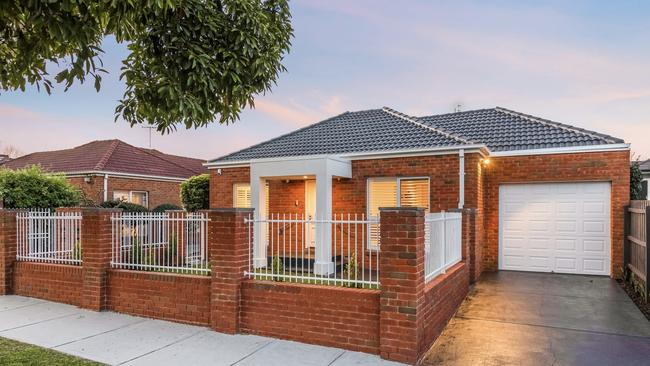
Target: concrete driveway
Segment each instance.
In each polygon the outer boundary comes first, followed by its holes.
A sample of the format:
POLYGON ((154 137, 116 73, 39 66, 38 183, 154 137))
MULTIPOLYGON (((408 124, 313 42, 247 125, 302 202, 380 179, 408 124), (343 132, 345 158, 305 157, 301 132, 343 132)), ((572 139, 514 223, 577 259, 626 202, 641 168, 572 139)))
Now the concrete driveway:
POLYGON ((485 273, 480 281, 475 285, 455 316, 425 358, 424 365, 650 365, 650 323, 613 279, 601 277, 500 271, 496 273, 485 273))
POLYGON ((152 366, 181 365, 205 365, 328 366, 362 366, 367 365, 398 366, 402 364, 382 360, 375 355, 250 335, 226 335, 200 327, 144 318, 109 312, 92 312, 68 305, 19 296, 0 296, 0 336, 48 348, 111 365, 152 366))

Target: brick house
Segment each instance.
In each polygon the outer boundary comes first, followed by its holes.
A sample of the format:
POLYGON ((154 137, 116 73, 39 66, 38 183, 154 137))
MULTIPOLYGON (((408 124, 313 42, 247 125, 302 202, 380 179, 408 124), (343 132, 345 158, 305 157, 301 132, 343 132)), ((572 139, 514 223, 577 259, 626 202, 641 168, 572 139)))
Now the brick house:
POLYGON ((37 152, 4 162, 0 168, 16 169, 34 165, 40 165, 46 172, 63 173, 72 184, 80 188, 86 199, 96 203, 100 203, 109 200, 123 200, 143 205, 151 209, 163 203, 180 205, 180 183, 192 176, 206 172, 201 159, 197 159, 166 154, 156 150, 136 147, 119 140, 95 141, 69 149, 54 151, 37 152))
MULTIPOLYGON (((265 142, 210 161, 206 165, 211 173, 210 206, 214 208, 233 207, 253 207, 258 218, 287 213, 302 218, 321 220, 340 214, 355 214, 371 217, 378 215, 380 207, 418 206, 431 213, 461 209, 467 221, 469 246, 463 258, 468 263, 470 280, 475 280, 485 270, 514 270, 571 273, 616 276, 623 264, 623 208, 629 198, 629 145, 620 139, 498 107, 494 108, 421 117, 411 117, 388 108, 345 113, 265 142)), ((328 274, 332 267, 331 243, 337 235, 329 225, 316 226, 312 245, 307 237, 298 244, 309 248, 314 257, 314 272, 328 274)), ((254 260, 264 267, 266 260, 263 248, 269 246, 269 235, 258 235, 266 228, 255 226, 254 260)), ((376 244, 371 227, 368 232, 368 251, 376 244)))

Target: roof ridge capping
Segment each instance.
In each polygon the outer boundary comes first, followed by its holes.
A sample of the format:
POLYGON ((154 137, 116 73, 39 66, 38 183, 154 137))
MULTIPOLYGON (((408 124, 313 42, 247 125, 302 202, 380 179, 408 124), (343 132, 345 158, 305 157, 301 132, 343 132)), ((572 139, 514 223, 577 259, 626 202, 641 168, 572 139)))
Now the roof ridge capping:
MULTIPOLYGON (((112 140, 108 140, 112 142, 109 146, 109 147, 105 153, 100 159, 97 163, 95 167, 96 170, 103 170, 121 141, 118 139, 114 139, 112 140)), ((99 141, 92 141, 95 142, 101 142, 99 141)), ((89 144, 85 144, 83 145, 87 145, 89 144)))
POLYGON ((568 131, 577 133, 594 138, 600 139, 612 144, 620 143, 624 143, 624 140, 609 135, 596 132, 558 122, 511 110, 497 106, 493 110, 512 116, 518 117, 547 126, 556 127, 568 131))
POLYGON ((476 144, 477 142, 466 139, 460 136, 440 128, 432 126, 419 122, 419 119, 415 117, 409 116, 405 114, 388 107, 383 107, 382 109, 384 112, 417 125, 425 129, 438 133, 462 143, 470 145, 472 144, 476 144))

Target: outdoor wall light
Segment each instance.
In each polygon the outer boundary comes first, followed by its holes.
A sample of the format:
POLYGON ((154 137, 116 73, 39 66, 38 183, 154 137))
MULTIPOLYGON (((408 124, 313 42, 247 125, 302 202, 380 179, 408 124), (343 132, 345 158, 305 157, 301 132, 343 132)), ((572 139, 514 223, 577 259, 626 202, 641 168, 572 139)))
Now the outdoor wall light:
POLYGON ((217 175, 221 176, 222 174, 222 169, 220 168, 218 169, 217 170, 217 175))
POLYGON ((488 158, 483 158, 481 161, 481 162, 484 166, 488 166, 490 163, 490 159, 488 158))

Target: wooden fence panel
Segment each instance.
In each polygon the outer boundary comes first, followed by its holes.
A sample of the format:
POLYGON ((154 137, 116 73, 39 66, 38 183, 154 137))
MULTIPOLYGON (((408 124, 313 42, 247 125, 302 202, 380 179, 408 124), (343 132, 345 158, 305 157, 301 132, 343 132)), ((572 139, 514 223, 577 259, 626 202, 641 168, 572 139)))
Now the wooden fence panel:
POLYGON ((630 201, 630 205, 626 208, 625 227, 625 246, 624 259, 626 267, 645 282, 645 294, 647 299, 650 292, 650 285, 648 279, 648 273, 650 273, 650 263, 648 260, 648 249, 650 236, 648 234, 648 228, 650 228, 650 201, 630 201))

